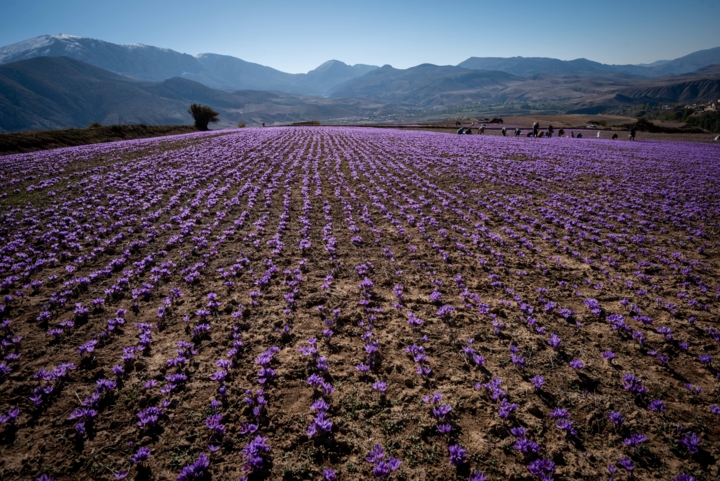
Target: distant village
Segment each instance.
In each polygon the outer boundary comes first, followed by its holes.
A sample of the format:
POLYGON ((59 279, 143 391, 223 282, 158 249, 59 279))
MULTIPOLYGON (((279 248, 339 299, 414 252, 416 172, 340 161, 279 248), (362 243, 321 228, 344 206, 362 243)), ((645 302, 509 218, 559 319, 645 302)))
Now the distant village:
MULTIPOLYGON (((716 112, 718 109, 718 105, 720 105, 720 98, 716 101, 700 102, 685 105, 683 109, 692 109, 695 113, 710 112, 716 112)), ((664 110, 671 110, 673 107, 669 105, 663 105, 662 108, 664 110)))

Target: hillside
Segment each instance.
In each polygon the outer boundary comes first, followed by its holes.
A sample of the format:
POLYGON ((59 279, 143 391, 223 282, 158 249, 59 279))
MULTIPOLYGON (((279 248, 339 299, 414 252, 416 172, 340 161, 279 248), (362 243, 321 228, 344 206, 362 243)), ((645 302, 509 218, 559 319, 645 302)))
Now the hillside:
POLYGON ((497 70, 520 76, 548 75, 555 76, 582 75, 591 75, 599 73, 617 72, 617 70, 603 64, 585 59, 579 59, 568 61, 550 58, 532 58, 518 57, 506 58, 488 57, 484 58, 478 57, 472 57, 457 65, 460 67, 477 70, 497 70))
POLYGON ((616 97, 619 100, 628 101, 634 103, 650 103, 665 102, 669 103, 686 102, 692 102, 698 100, 707 100, 720 98, 720 78, 703 78, 701 79, 637 87, 620 90, 616 97))
POLYGON ((330 95, 334 98, 351 97, 362 97, 392 101, 400 101, 428 107, 452 106, 467 103, 483 103, 492 104, 532 102, 537 103, 555 102, 569 105, 599 96, 612 94, 619 89, 643 84, 649 80, 620 73, 602 73, 586 77, 567 76, 561 77, 537 74, 531 77, 522 77, 499 71, 466 69, 458 67, 425 64, 403 70, 385 66, 341 85, 330 95))
POLYGON ((0 48, 0 65, 38 57, 53 57, 66 56, 123 76, 139 80, 160 81, 175 77, 180 77, 199 82, 209 87, 230 90, 256 89, 261 90, 276 90, 298 94, 323 94, 339 83, 361 75, 377 67, 366 65, 350 66, 336 60, 331 61, 306 74, 292 74, 230 56, 207 53, 201 54, 196 57, 168 49, 138 44, 120 45, 100 40, 59 34, 42 36, 0 48))
MULTIPOLYGON (((94 122, 105 124, 187 125, 193 122, 186 110, 191 103, 206 104, 219 111, 221 122, 217 127, 234 127, 239 120, 251 125, 263 122, 270 124, 315 120, 345 123, 410 119, 418 112, 470 104, 557 104, 574 113, 595 113, 628 104, 666 102, 670 103, 720 98, 718 67, 708 66, 692 74, 654 79, 630 76, 620 73, 603 73, 587 77, 538 75, 522 77, 498 71, 471 70, 458 67, 426 64, 404 70, 385 66, 343 83, 327 98, 263 90, 218 90, 188 79, 176 77, 159 82, 140 81, 121 76, 67 57, 37 57, 0 66, 0 132, 11 132, 84 127, 94 122)), ((332 62, 324 66, 325 74, 338 79, 348 74, 345 64, 332 62)))
POLYGON ((386 102, 351 99, 329 99, 258 90, 225 91, 212 89, 200 83, 180 78, 173 78, 160 82, 145 82, 126 78, 67 57, 38 57, 0 66, 0 131, 43 130, 86 126, 93 122, 108 124, 124 123, 156 125, 187 125, 193 122, 186 110, 191 102, 208 104, 220 112, 221 126, 231 127, 241 120, 253 124, 281 122, 285 123, 312 119, 323 120, 337 118, 376 116, 393 110, 386 102))
POLYGON ((6 131, 49 129, 73 127, 84 127, 93 122, 119 123, 121 119, 130 123, 159 124, 191 124, 190 116, 181 114, 180 105, 170 100, 161 98, 147 91, 151 84, 129 79, 75 60, 63 57, 40 57, 0 66, 0 128, 6 131))
POLYGON ((175 135, 195 132, 194 126, 158 126, 136 125, 115 125, 80 129, 51 130, 47 131, 0 134, 0 155, 30 152, 57 148, 144 138, 175 135))
POLYGON ((720 47, 698 51, 652 68, 659 74, 679 74, 692 72, 707 66, 712 65, 720 64, 720 47))
POLYGON ((539 74, 555 76, 589 76, 598 74, 619 73, 650 78, 689 73, 706 66, 720 63, 720 47, 692 53, 671 61, 660 61, 644 65, 608 65, 582 58, 568 61, 551 58, 515 57, 509 58, 487 57, 471 57, 460 63, 458 67, 481 70, 497 70, 525 77, 539 74))
POLYGON ((338 86, 331 94, 332 98, 353 97, 361 97, 394 101, 409 102, 425 106, 441 105, 450 102, 478 101, 491 99, 505 87, 513 83, 524 82, 522 78, 502 72, 494 71, 478 71, 450 66, 438 66, 430 64, 423 64, 418 66, 402 70, 387 65, 338 86))

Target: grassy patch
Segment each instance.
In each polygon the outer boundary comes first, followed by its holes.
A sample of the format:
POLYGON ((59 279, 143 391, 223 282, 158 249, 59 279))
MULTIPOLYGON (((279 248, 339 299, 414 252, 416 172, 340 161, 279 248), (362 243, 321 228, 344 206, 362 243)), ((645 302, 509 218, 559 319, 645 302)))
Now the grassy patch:
POLYGON ((4 134, 0 135, 0 155, 5 154, 22 153, 57 148, 125 140, 190 133, 196 130, 191 126, 151 126, 140 124, 138 125, 123 125, 105 126, 82 129, 72 129, 4 134))

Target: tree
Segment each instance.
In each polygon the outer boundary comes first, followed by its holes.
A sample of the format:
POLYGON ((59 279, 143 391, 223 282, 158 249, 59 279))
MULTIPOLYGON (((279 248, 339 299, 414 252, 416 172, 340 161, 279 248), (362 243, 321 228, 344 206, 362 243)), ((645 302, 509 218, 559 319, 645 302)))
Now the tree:
POLYGON ((215 123, 219 121, 218 117, 219 113, 207 106, 193 103, 187 112, 193 116, 196 129, 202 131, 208 131, 208 123, 215 123))

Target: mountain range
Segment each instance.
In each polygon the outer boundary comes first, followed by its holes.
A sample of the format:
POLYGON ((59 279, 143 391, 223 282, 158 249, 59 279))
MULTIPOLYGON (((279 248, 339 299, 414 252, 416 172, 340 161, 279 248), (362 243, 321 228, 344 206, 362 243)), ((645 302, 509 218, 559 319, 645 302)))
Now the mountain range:
POLYGON ((251 89, 256 90, 273 90, 306 95, 325 95, 336 85, 373 70, 375 66, 358 64, 352 66, 333 59, 306 74, 290 74, 262 65, 249 62, 230 56, 206 53, 193 56, 168 49, 138 44, 120 45, 100 40, 60 34, 42 36, 0 48, 0 65, 37 57, 55 57, 66 56, 123 76, 139 80, 160 81, 175 77, 196 81, 212 88, 231 90, 251 89))
POLYGON ((178 77, 157 82, 141 81, 121 76, 68 57, 38 57, 0 66, 0 132, 85 127, 94 121, 108 125, 122 123, 131 124, 142 123, 152 125, 192 124, 192 117, 186 112, 191 103, 210 105, 221 114, 219 127, 231 127, 240 121, 253 124, 268 123, 287 123, 312 119, 370 118, 386 115, 403 107, 381 101, 362 99, 331 99, 278 92, 253 90, 226 91, 210 88, 198 82, 178 77))
POLYGON ((457 66, 471 69, 490 70, 497 70, 521 76, 530 76, 540 74, 558 76, 574 76, 615 73, 621 73, 650 78, 669 75, 674 75, 692 72, 708 65, 720 64, 720 47, 698 51, 674 60, 661 60, 651 64, 633 65, 610 65, 592 61, 584 58, 567 61, 549 58, 534 58, 516 57, 508 58, 486 57, 472 57, 462 62, 457 66))
POLYGON ((649 65, 608 65, 583 59, 569 61, 547 58, 471 58, 454 67, 425 64, 401 70, 391 66, 349 65, 333 59, 305 74, 290 74, 233 57, 209 53, 193 56, 161 48, 142 45, 118 45, 98 40, 62 35, 48 35, 0 48, 0 132, 87 126, 91 122, 111 123, 184 124, 192 122, 186 107, 192 102, 207 104, 221 112, 222 126, 231 126, 240 120, 249 123, 284 123, 313 119, 338 122, 359 122, 396 120, 453 106, 527 103, 563 105, 566 112, 595 113, 633 103, 678 102, 720 98, 720 48, 700 51, 674 60, 659 61, 649 65))
MULTIPOLYGON (((194 56, 163 48, 139 44, 121 45, 95 39, 60 34, 41 36, 0 48, 0 65, 31 58, 67 56, 120 75, 138 80, 161 81, 174 77, 197 81, 211 88, 230 90, 272 90, 303 95, 338 96, 346 83, 379 68, 371 65, 348 65, 338 60, 331 60, 305 74, 292 74, 230 56, 211 53, 205 53, 194 56)), ((488 57, 471 57, 456 66, 467 69, 499 71, 522 77, 541 75, 560 77, 623 74, 647 78, 688 73, 709 65, 720 64, 720 47, 692 53, 674 60, 660 61, 647 65, 610 65, 583 59, 565 61, 551 58, 519 57, 506 58, 488 57)))

